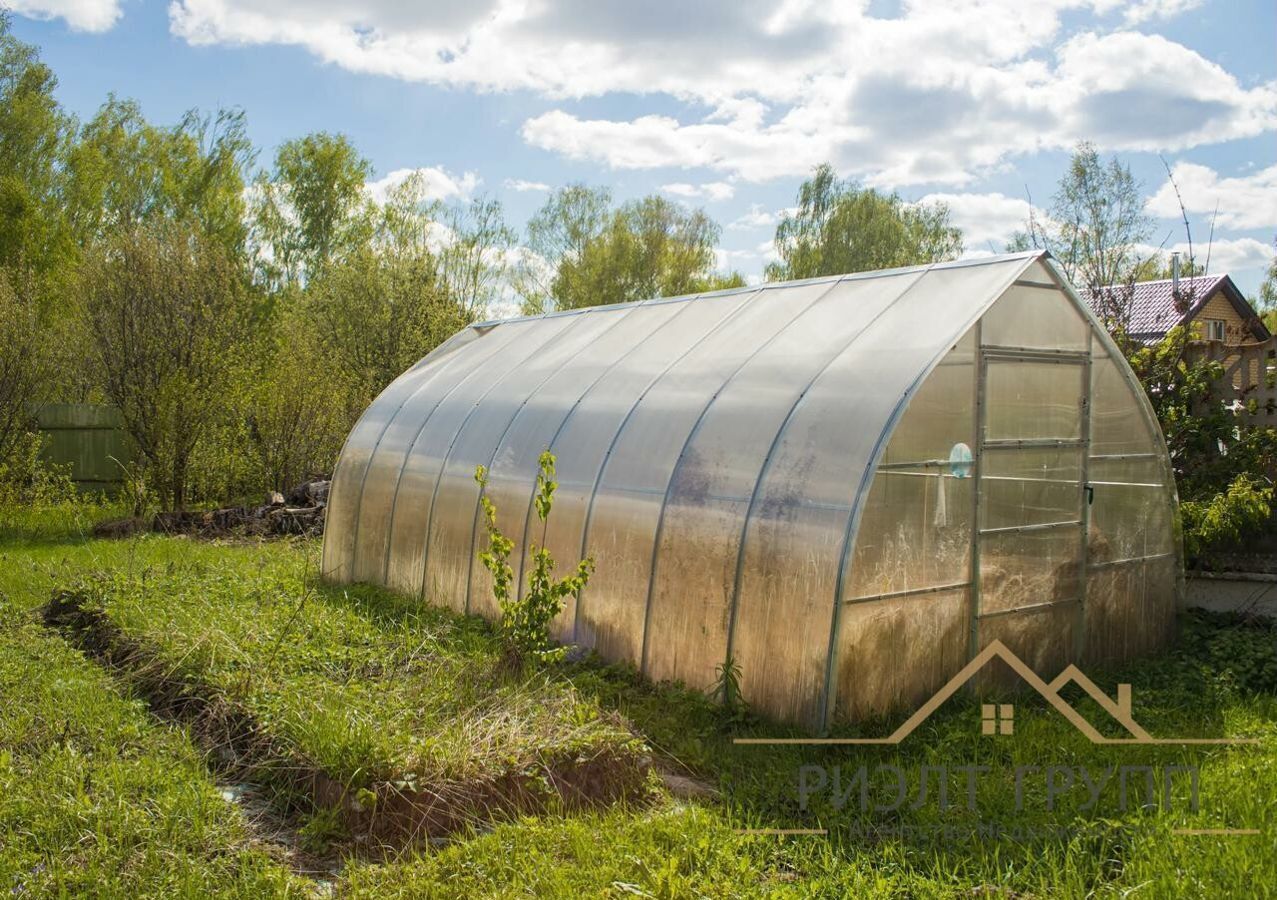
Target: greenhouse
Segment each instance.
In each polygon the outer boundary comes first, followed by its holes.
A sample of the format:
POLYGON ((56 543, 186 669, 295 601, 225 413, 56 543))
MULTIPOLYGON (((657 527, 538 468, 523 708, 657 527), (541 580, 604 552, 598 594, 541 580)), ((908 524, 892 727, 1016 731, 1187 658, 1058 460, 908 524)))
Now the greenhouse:
POLYGON ((486 465, 500 529, 515 541, 515 573, 530 544, 548 547, 562 571, 591 554, 598 570, 555 623, 557 638, 636 665, 648 677, 710 690, 731 660, 747 703, 762 713, 816 729, 918 704, 992 640, 1000 640, 1049 681, 1066 665, 1119 661, 1153 650, 1170 639, 1182 588, 1174 486, 1164 442, 1143 392, 1115 346, 1046 254, 1035 252, 653 300, 477 324, 454 336, 387 387, 349 436, 334 477, 322 562, 326 579, 374 583, 463 613, 496 616, 489 575, 475 557, 486 545, 474 467, 486 465), (532 510, 538 455, 548 447, 557 458, 558 493, 544 528, 532 510))

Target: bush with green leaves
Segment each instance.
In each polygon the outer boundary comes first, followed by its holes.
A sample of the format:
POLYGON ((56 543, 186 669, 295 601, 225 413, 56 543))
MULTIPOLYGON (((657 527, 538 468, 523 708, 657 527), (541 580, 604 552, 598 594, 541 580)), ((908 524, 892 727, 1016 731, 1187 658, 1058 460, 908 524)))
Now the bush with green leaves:
MULTIPOLYGON (((554 577, 555 561, 545 546, 530 545, 531 572, 528 577, 528 590, 522 598, 514 587, 515 579, 509 558, 514 549, 514 542, 500 531, 496 522, 496 507, 484 492, 487 482, 487 472, 485 466, 477 466, 474 478, 481 488, 480 500, 484 513, 486 530, 489 538, 488 549, 479 553, 479 559, 492 575, 494 595, 501 611, 499 627, 504 642, 507 661, 514 670, 521 670, 528 660, 551 662, 563 659, 567 648, 554 646, 550 633, 550 625, 563 608, 566 597, 579 592, 585 587, 594 569, 593 557, 588 557, 578 562, 572 574, 561 578, 554 577)), ((538 518, 543 524, 547 522, 557 484, 553 479, 555 472, 555 457, 547 450, 541 454, 534 502, 538 518)))
POLYGON ((29 432, 20 436, 14 443, 9 454, 0 461, 0 506, 46 506, 76 500, 78 495, 70 476, 70 467, 50 463, 43 454, 44 439, 38 432, 29 432))
POLYGON ((1277 471, 1277 428, 1242 423, 1239 414, 1226 406, 1215 391, 1224 376, 1219 361, 1190 358, 1186 352, 1191 336, 1183 326, 1172 329, 1162 341, 1148 347, 1119 333, 1115 336, 1147 393, 1165 437, 1179 493, 1186 555, 1193 561, 1208 562, 1213 554, 1238 549, 1269 525, 1274 488, 1267 473, 1277 471))

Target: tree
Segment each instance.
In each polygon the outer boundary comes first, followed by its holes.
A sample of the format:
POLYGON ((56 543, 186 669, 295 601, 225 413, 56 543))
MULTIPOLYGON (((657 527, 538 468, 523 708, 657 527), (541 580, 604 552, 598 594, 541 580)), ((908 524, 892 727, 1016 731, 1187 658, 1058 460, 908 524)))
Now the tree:
MULTIPOLYGON (((440 210, 437 206, 429 207, 418 199, 413 205, 424 224, 424 231, 433 236, 425 245, 436 245, 439 278, 448 297, 468 323, 483 315, 492 304, 502 297, 509 284, 512 258, 517 240, 516 234, 504 223, 501 203, 489 199, 477 198, 465 207, 440 210), (432 211, 439 215, 440 221, 431 221, 432 211)), ((410 181, 392 194, 382 218, 392 214, 396 204, 402 209, 404 196, 410 198, 419 190, 410 181)))
POLYGON ((244 173, 255 158, 242 110, 221 110, 209 117, 191 109, 174 128, 159 127, 146 120, 138 103, 111 96, 82 131, 68 155, 68 207, 79 243, 87 247, 156 222, 177 222, 218 242, 232 255, 242 251, 247 235, 244 173))
POLYGON ((1267 320, 1277 308, 1277 256, 1273 257, 1267 270, 1264 281, 1260 284, 1259 295, 1259 305, 1267 320))
POLYGON ((255 181, 254 236, 260 267, 268 283, 274 286, 303 282, 319 273, 326 265, 341 260, 365 245, 372 236, 373 209, 364 187, 373 170, 370 162, 359 154, 346 136, 319 132, 283 143, 277 152, 273 170, 255 181))
POLYGON ((908 204, 896 194, 884 194, 848 180, 839 180, 830 165, 824 163, 799 187, 797 211, 785 215, 777 227, 774 244, 778 259, 765 269, 768 280, 787 280, 930 263, 956 258, 962 251, 961 232, 950 224, 948 207, 943 204, 908 204))
POLYGON ((26 266, 45 274, 68 249, 61 206, 61 158, 74 127, 73 120, 62 111, 53 95, 58 82, 50 69, 40 61, 37 49, 12 37, 8 14, 0 10, 0 266, 26 266))
POLYGON ((1142 188, 1129 169, 1114 156, 1105 164, 1091 143, 1083 142, 1078 144, 1052 199, 1048 219, 1030 218, 1026 231, 1013 238, 1011 249, 1043 248, 1049 251, 1071 281, 1084 289, 1096 291, 1106 287, 1128 284, 1140 279, 1141 266, 1148 266, 1140 254, 1140 245, 1152 234, 1152 221, 1145 214, 1142 188))
POLYGON ((501 232, 498 207, 480 209, 475 229, 468 229, 464 216, 454 215, 449 226, 438 221, 439 207, 422 200, 424 186, 411 179, 396 188, 371 224, 374 238, 321 269, 307 287, 305 303, 320 352, 343 377, 361 403, 366 403, 391 381, 437 345, 470 322, 485 299, 485 286, 490 284, 491 257, 501 255, 492 237, 501 232))
POLYGON ((0 465, 5 462, 20 440, 31 428, 30 406, 44 374, 40 349, 41 333, 32 280, 29 274, 0 269, 0 347, 4 348, 0 355, 0 465))
POLYGON ((120 410, 124 423, 144 457, 150 475, 167 507, 181 510, 187 501, 192 455, 225 412, 235 385, 235 373, 252 328, 252 305, 243 268, 221 243, 188 224, 155 221, 121 230, 92 253, 85 268, 84 299, 94 359, 107 399, 120 410))
POLYGON ((535 258, 524 267, 520 286, 527 312, 541 312, 551 309, 571 309, 744 285, 740 275, 716 273, 714 251, 721 228, 701 210, 691 210, 655 195, 612 207, 608 191, 574 184, 555 193, 529 223, 528 246, 535 258))

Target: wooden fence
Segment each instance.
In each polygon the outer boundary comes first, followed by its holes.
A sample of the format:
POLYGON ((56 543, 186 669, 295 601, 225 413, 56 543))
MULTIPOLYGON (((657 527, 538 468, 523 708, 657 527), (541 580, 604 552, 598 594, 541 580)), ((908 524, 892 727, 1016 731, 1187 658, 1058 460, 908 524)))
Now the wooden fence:
POLYGON ((1241 425, 1277 426, 1277 335, 1267 341, 1237 345, 1216 341, 1194 341, 1188 346, 1187 353, 1190 360, 1208 359, 1217 361, 1223 365, 1222 375, 1216 387, 1217 397, 1237 411, 1241 425))
POLYGON ((123 483, 125 466, 135 457, 132 442, 125 431, 118 409, 108 406, 93 404, 44 404, 34 410, 39 430, 46 438, 44 452, 46 459, 56 464, 69 466, 72 479, 81 490, 115 493, 123 483))

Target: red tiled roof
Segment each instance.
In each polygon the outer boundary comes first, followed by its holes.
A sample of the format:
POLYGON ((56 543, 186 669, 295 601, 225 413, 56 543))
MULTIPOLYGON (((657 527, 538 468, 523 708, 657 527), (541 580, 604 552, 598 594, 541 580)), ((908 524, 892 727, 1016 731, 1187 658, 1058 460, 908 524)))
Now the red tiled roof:
MULTIPOLYGON (((1172 279, 1135 283, 1130 306, 1130 319, 1128 330, 1133 337, 1160 336, 1184 320, 1193 309, 1215 293, 1228 277, 1228 274, 1179 278, 1180 296, 1189 306, 1182 313, 1176 308, 1172 279)), ((1089 292, 1083 292, 1084 297, 1098 315, 1103 315, 1095 296, 1089 292)), ((1111 288, 1120 296, 1125 286, 1111 288)))

